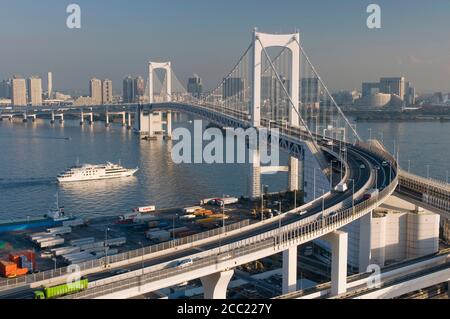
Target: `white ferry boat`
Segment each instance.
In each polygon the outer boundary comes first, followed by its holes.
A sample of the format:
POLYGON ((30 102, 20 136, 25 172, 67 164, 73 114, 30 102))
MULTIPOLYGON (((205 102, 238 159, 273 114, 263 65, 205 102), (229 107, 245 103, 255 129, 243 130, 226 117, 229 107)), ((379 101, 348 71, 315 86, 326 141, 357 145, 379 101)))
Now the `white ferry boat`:
POLYGON ((58 182, 62 183, 67 182, 72 182, 85 181, 116 178, 127 177, 133 176, 138 170, 138 168, 132 169, 127 169, 119 165, 108 162, 106 164, 96 165, 86 164, 79 166, 74 166, 68 169, 59 175, 57 177, 58 182))

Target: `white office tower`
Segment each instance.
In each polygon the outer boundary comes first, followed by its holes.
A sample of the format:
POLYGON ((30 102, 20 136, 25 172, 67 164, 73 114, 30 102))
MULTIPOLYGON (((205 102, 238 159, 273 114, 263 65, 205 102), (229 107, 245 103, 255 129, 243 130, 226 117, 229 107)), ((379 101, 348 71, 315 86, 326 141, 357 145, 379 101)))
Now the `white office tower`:
POLYGON ((52 78, 52 72, 48 72, 48 80, 47 78, 48 83, 46 84, 48 84, 47 97, 48 99, 52 99, 53 95, 52 78))
POLYGON ((112 81, 107 79, 105 79, 102 83, 102 104, 111 104, 113 101, 112 85, 112 81))
POLYGON ((90 95, 92 102, 94 105, 98 105, 102 104, 102 81, 98 79, 94 78, 93 78, 91 79, 90 80, 90 84, 89 88, 90 90, 90 95))
POLYGON ((33 106, 42 106, 42 81, 40 78, 36 77, 30 77, 28 80, 28 95, 29 103, 33 106))
POLYGON ((27 105, 26 92, 26 83, 25 79, 16 77, 12 80, 12 95, 11 93, 12 99, 12 105, 15 106, 25 106, 27 105))

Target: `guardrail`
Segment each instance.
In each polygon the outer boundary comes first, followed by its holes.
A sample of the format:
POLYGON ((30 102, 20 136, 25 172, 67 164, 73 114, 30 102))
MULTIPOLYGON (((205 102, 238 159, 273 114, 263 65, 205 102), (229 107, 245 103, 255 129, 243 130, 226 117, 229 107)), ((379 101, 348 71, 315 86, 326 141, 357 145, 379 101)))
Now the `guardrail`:
POLYGON ((73 265, 28 275, 23 277, 19 277, 14 279, 7 279, 0 281, 0 290, 10 289, 15 287, 29 284, 67 275, 76 270, 82 271, 81 272, 100 267, 106 264, 112 264, 126 260, 162 251, 194 242, 235 230, 242 228, 250 224, 250 220, 246 220, 226 226, 224 231, 223 227, 186 237, 146 247, 133 250, 115 255, 105 257, 95 260, 87 261, 76 265, 77 269, 73 265))
POLYGON ((400 180, 400 185, 405 184, 406 187, 411 186, 416 186, 412 189, 419 191, 430 190, 434 192, 444 194, 450 197, 450 185, 444 182, 432 179, 419 176, 408 172, 403 170, 399 170, 400 180))

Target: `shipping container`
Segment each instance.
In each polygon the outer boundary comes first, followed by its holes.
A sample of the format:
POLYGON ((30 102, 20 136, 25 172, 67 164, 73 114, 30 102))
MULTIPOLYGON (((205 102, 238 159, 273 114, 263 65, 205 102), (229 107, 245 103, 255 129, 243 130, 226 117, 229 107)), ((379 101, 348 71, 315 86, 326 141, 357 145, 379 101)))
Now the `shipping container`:
POLYGON ((180 217, 180 219, 185 220, 194 219, 198 216, 192 214, 190 215, 185 215, 180 217))
POLYGON ((61 235, 68 234, 72 232, 72 228, 68 226, 64 226, 62 227, 53 228, 49 228, 48 227, 47 232, 53 235, 61 235))
POLYGON ((15 276, 17 269, 17 264, 13 262, 7 261, 0 261, 0 274, 5 277, 15 276))
POLYGON ((157 209, 156 208, 155 206, 143 206, 145 207, 140 207, 133 209, 133 211, 141 213, 146 213, 153 212, 157 209))
POLYGON ((171 235, 170 232, 163 230, 159 230, 161 231, 151 232, 147 232, 146 236, 150 239, 162 241, 166 241, 171 239, 171 235))
POLYGON ((95 238, 94 237, 90 237, 88 238, 84 238, 72 240, 70 241, 70 245, 75 246, 75 245, 86 244, 93 243, 95 242, 95 238))
POLYGON ((177 239, 178 238, 182 238, 197 234, 197 232, 195 231, 184 231, 186 232, 181 232, 176 234, 177 239))
POLYGON ((195 206, 193 207, 188 207, 183 209, 184 213, 186 214, 190 214, 194 213, 197 209, 198 210, 203 208, 199 206, 195 206))
POLYGON ((40 245, 41 248, 44 248, 57 246, 63 244, 64 244, 64 238, 55 238, 55 239, 47 241, 41 242, 40 245))
POLYGON ((77 219, 65 221, 63 221, 63 226, 69 226, 74 227, 81 226, 85 225, 85 221, 83 219, 77 218, 77 219))
POLYGON ((80 252, 80 247, 74 246, 67 246, 69 247, 64 247, 51 249, 51 251, 55 256, 59 256, 67 254, 72 253, 80 252))
POLYGON ((133 222, 136 223, 143 223, 151 221, 158 220, 158 218, 156 216, 147 214, 143 214, 139 213, 136 217, 133 218, 133 222))

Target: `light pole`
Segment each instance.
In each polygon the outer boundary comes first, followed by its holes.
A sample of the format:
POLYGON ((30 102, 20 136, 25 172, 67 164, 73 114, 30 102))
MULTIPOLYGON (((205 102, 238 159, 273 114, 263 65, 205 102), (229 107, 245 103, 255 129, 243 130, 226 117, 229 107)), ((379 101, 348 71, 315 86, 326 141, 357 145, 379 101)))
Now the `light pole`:
POLYGON ((54 262, 54 271, 56 274, 57 266, 57 259, 56 258, 52 258, 52 259, 54 262))
POLYGON ((372 140, 372 128, 370 128, 368 129, 369 133, 369 141, 372 140))
POLYGON ((411 165, 411 160, 408 160, 408 173, 410 173, 411 165))
POLYGON ((322 228, 324 227, 325 219, 324 215, 325 205, 325 201, 324 194, 325 192, 323 188, 322 190, 322 228))
POLYGON ((313 187, 313 191, 314 195, 313 196, 315 201, 316 197, 316 172, 317 168, 314 168, 314 172, 313 187))
POLYGON ((142 242, 139 242, 140 246, 141 244, 142 250, 142 258, 141 263, 142 271, 142 275, 144 275, 144 246, 142 242))
POLYGON ((375 172, 375 188, 378 188, 378 170, 376 169, 372 170, 375 172))
POLYGON ((330 188, 333 189, 333 163, 337 162, 335 160, 331 160, 330 167, 330 188))
POLYGON ((108 241, 107 243, 108 239, 108 231, 110 230, 109 227, 106 227, 105 232, 105 240, 104 244, 105 248, 105 267, 109 266, 108 265, 108 241))
POLYGON ((349 179, 349 181, 352 181, 353 192, 352 199, 352 204, 353 210, 354 212, 355 201, 354 201, 355 185, 355 180, 353 179, 349 179))
MULTIPOLYGON (((297 191, 295 188, 294 193, 294 209, 298 208, 297 207, 297 191)), ((448 174, 448 171, 447 172, 448 174)))

